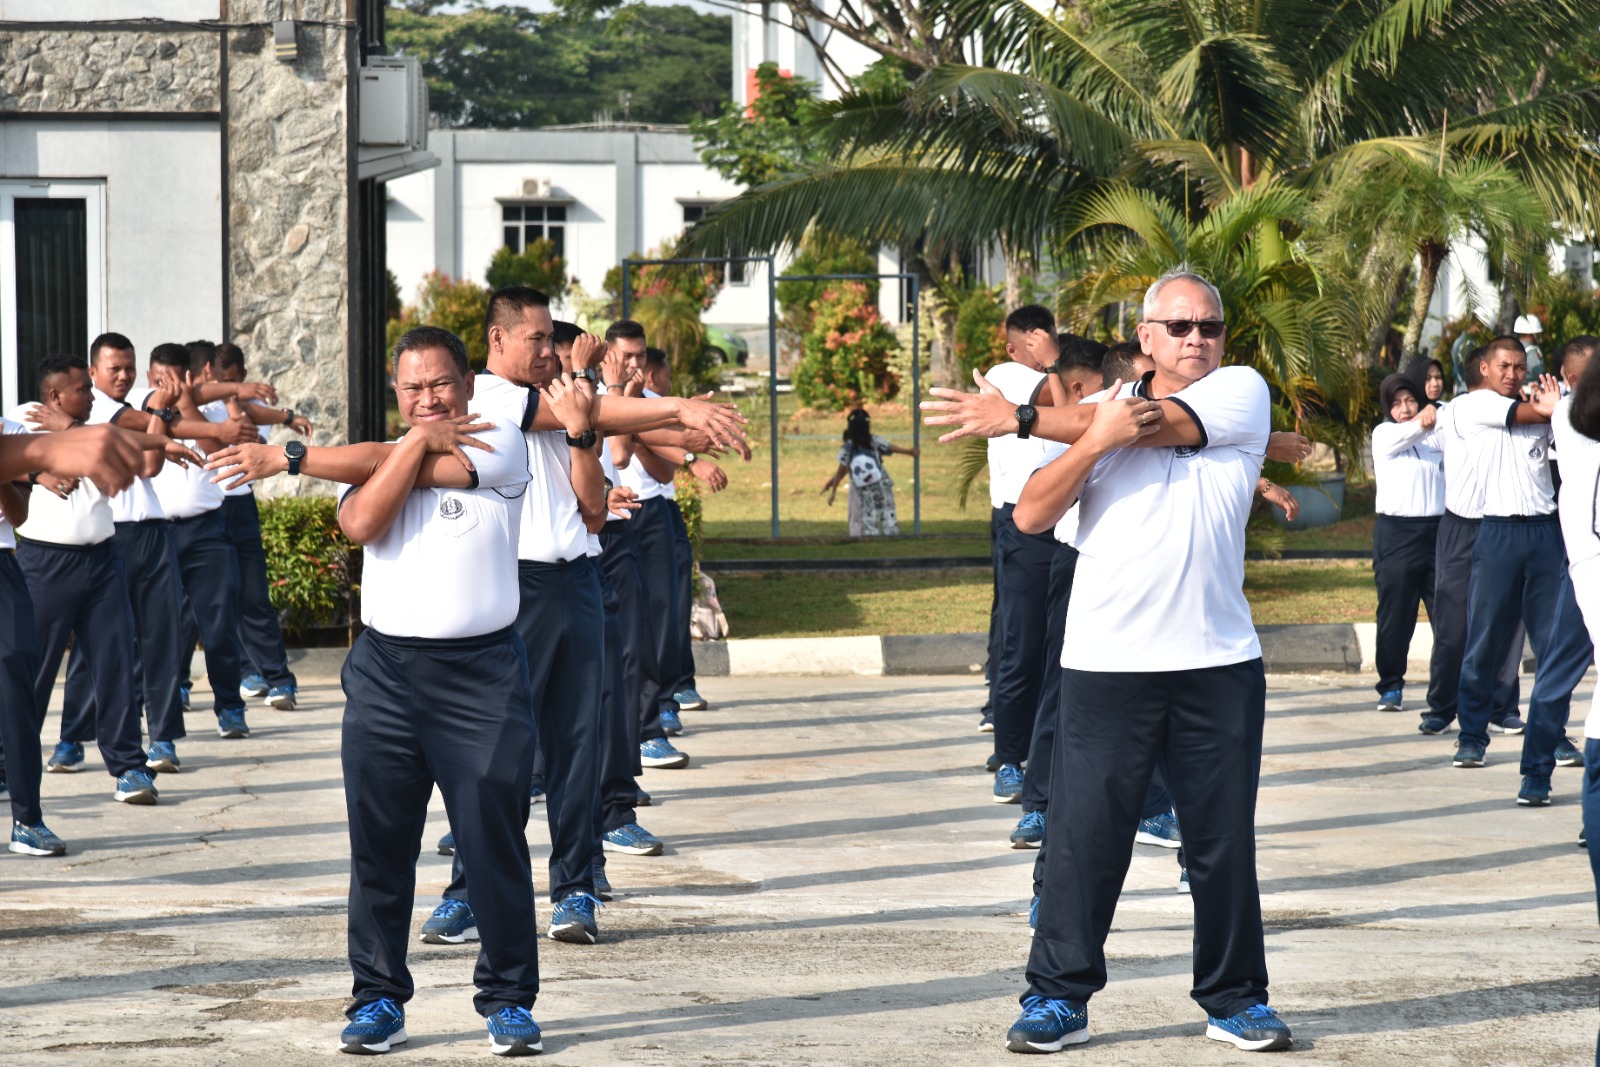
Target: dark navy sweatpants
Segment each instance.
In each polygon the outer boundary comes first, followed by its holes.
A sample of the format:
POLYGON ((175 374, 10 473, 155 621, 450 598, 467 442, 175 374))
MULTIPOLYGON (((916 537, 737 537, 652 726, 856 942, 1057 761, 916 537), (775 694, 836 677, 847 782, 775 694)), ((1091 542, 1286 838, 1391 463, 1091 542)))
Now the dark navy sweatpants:
MULTIPOLYGON (((1482 520, 1464 519, 1447 511, 1439 522, 1436 546, 1434 602, 1429 610, 1433 638, 1427 706, 1421 718, 1436 717, 1450 723, 1457 719, 1459 689, 1466 646, 1468 606, 1474 579, 1473 552, 1482 520)), ((1496 680, 1491 721, 1499 722, 1518 709, 1520 698, 1519 678, 1524 636, 1520 620, 1514 632, 1506 637, 1507 644, 1496 680)))
MULTIPOLYGON (((515 628, 526 650, 532 696, 530 709, 545 777, 545 804, 551 842, 550 899, 557 902, 575 893, 593 893, 592 860, 600 832, 596 824, 601 762, 601 728, 604 663, 604 613, 598 566, 588 556, 558 564, 519 560, 520 605, 515 628)), ((470 869, 462 860, 472 847, 457 841, 452 882, 443 895, 446 899, 469 900, 476 913, 478 897, 475 887, 469 891, 470 869)), ((531 781, 523 781, 524 800, 531 781)))
POLYGON ((1006 505, 999 531, 1000 559, 1000 611, 1002 630, 998 671, 991 667, 994 728, 994 752, 1000 764, 1020 765, 1026 761, 1033 734, 1040 691, 1045 675, 1050 575, 1057 544, 1052 534, 1022 534, 1011 519, 1012 505, 1006 505))
POLYGON ((0 740, 3 744, 4 764, 9 789, 12 818, 15 823, 32 826, 43 822, 39 796, 42 774, 40 739, 45 709, 35 699, 35 681, 38 673, 39 647, 33 606, 27 583, 12 550, 0 550, 0 740))
POLYGON ((1021 799, 1022 810, 1030 812, 1047 810, 1050 785, 1050 773, 1060 701, 1062 669, 1060 665, 1064 640, 1065 620, 1079 554, 1077 548, 1058 542, 1049 572, 1043 672, 1035 724, 1030 744, 1021 799))
POLYGON ((1426 605, 1431 623, 1435 613, 1435 566, 1440 518, 1436 517, 1401 517, 1378 515, 1375 522, 1372 564, 1377 593, 1375 666, 1378 674, 1377 690, 1380 696, 1403 689, 1410 645, 1415 631, 1419 605, 1426 605))
POLYGON ((686 690, 697 689, 692 633, 690 623, 694 599, 694 557, 685 521, 677 502, 672 499, 669 517, 673 524, 674 550, 679 600, 675 606, 678 613, 675 624, 679 655, 678 676, 666 689, 665 696, 672 697, 686 690))
POLYGON ((1506 644, 1520 619, 1542 671, 1552 649, 1552 634, 1561 584, 1567 573, 1563 541, 1556 514, 1526 518, 1484 517, 1473 550, 1473 574, 1467 619, 1467 642, 1462 664, 1458 712, 1461 740, 1487 746, 1497 680, 1503 670, 1506 644))
POLYGON ((226 531, 235 553, 239 575, 239 594, 237 604, 237 621, 244 663, 251 665, 270 687, 296 684, 296 678, 289 669, 284 641, 278 614, 271 602, 265 550, 262 542, 258 504, 252 493, 224 498, 222 508, 226 531))
MULTIPOLYGON (((175 741, 186 736, 179 689, 180 675, 180 616, 181 590, 166 519, 118 523, 113 540, 126 568, 135 629, 134 698, 136 710, 144 709, 150 741, 175 741)), ((69 656, 60 737, 62 741, 82 743, 94 735, 95 705, 92 678, 86 659, 75 651, 69 656)), ((194 649, 192 637, 186 648, 194 649)))
POLYGON ((1572 694, 1594 660, 1594 646, 1577 602, 1568 568, 1563 557, 1548 647, 1538 661, 1523 741, 1521 773, 1548 777, 1555 769, 1555 749, 1565 737, 1570 714, 1572 694))
POLYGON ((999 609, 999 528, 1003 509, 992 507, 989 530, 991 557, 991 603, 985 667, 986 699, 980 713, 983 720, 991 720, 993 709, 993 689, 995 674, 999 663, 1001 628, 999 609))
MULTIPOLYGON (((239 579, 238 565, 220 507, 193 517, 171 519, 169 529, 177 559, 180 580, 203 644, 208 680, 214 695, 214 711, 245 707, 239 691, 242 675, 238 627, 239 579)), ((189 661, 194 649, 193 645, 181 646, 177 667, 184 678, 189 675, 189 661)))
POLYGON ((112 541, 91 546, 66 546, 19 539, 17 558, 32 598, 40 651, 39 666, 34 683, 35 713, 42 722, 70 638, 85 659, 95 697, 95 739, 108 772, 114 777, 145 765, 140 720, 134 697, 134 623, 125 568, 112 541))
POLYGON ((638 760, 638 745, 642 741, 666 737, 658 719, 658 698, 662 687, 651 634, 649 609, 642 562, 630 520, 610 520, 599 534, 602 547, 600 562, 618 599, 618 613, 621 629, 625 693, 634 711, 630 727, 630 741, 634 756, 634 775, 643 772, 638 760), (653 724, 653 731, 644 729, 647 722, 653 724))
MULTIPOLYGON (((604 675, 602 697, 599 787, 597 793, 597 831, 602 834, 637 821, 635 811, 638 789, 633 766, 639 758, 637 735, 637 710, 627 687, 619 598, 602 566, 599 571, 604 609, 604 675)), ((597 836, 594 854, 596 861, 603 863, 602 847, 597 836)))
POLYGON ((641 735, 646 738, 656 736, 660 730, 658 719, 660 709, 676 710, 673 685, 685 672, 681 664, 682 644, 677 629, 679 617, 685 615, 679 606, 681 588, 677 578, 678 562, 673 514, 676 509, 673 501, 660 497, 643 500, 632 520, 632 530, 640 555, 648 613, 650 638, 654 647, 661 686, 657 699, 657 709, 643 722, 641 735))
POLYGON ((1182 831, 1194 908, 1193 998, 1212 1016, 1226 1017, 1267 1000, 1267 975, 1255 856, 1255 813, 1265 708, 1265 681, 1261 659, 1231 665, 1166 672, 1109 673, 1067 670, 1063 679, 1060 729, 1046 829, 1047 866, 1027 972, 1027 994, 1086 1001, 1107 983, 1104 946, 1130 861, 1145 793, 1159 754, 1163 755, 1182 831))
POLYGON ((539 990, 535 904, 525 832, 530 805, 528 787, 533 755, 532 696, 523 645, 509 628, 477 637, 448 640, 392 638, 369 628, 356 639, 341 674, 346 699, 341 750, 351 849, 351 872, 348 912, 348 951, 354 977, 352 1014, 363 1005, 386 997, 404 1004, 415 987, 406 964, 415 892, 415 873, 429 800, 437 784, 462 858, 471 878, 480 950, 474 974, 477 1010, 484 1016, 512 1005, 530 1009, 539 990))

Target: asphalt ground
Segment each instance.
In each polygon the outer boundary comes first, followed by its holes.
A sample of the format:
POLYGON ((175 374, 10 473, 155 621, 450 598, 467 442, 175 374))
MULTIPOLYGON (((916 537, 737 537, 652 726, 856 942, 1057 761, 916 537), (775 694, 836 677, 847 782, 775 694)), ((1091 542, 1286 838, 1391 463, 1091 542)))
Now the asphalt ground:
MULTIPOLYGON (((646 771, 642 783, 657 799, 641 821, 669 844, 663 857, 610 857, 617 899, 600 913, 601 943, 583 947, 541 940, 543 1060, 561 1064, 1017 1064, 1002 1045, 1023 985, 1032 856, 1006 844, 1019 809, 993 803, 982 764, 990 739, 975 730, 982 689, 965 677, 706 679, 712 710, 685 714, 690 768, 646 771)), ((1485 770, 1451 769, 1451 739, 1417 736, 1413 714, 1379 715, 1367 675, 1271 675, 1258 828, 1272 999, 1295 1030, 1294 1062, 1354 1064, 1590 1064, 1595 1050, 1600 953, 1594 885, 1577 838, 1579 769, 1557 769, 1553 807, 1518 808, 1517 739, 1495 738, 1485 770)), ((161 777, 159 806, 118 805, 95 753, 83 773, 45 776, 46 819, 72 849, 58 860, 0 854, 0 1064, 292 1065, 333 1062, 350 984, 344 952, 347 845, 338 756, 341 698, 335 678, 304 679, 300 711, 252 708, 249 740, 218 739, 204 710, 191 713, 181 775, 161 777)), ((1246 1056, 1203 1037, 1204 1016, 1188 997, 1192 918, 1170 851, 1138 846, 1108 947, 1112 983, 1090 1005, 1093 1041, 1059 1057, 1094 1064, 1213 1064, 1246 1056)), ((474 948, 412 945, 418 994, 408 1007, 409 1043, 390 1055, 399 1064, 489 1063, 486 1034, 471 1005, 474 948)), ((446 822, 435 800, 418 868, 417 927, 436 902, 450 863, 432 849, 446 822)), ((542 888, 548 836, 538 806, 528 834, 542 888)))

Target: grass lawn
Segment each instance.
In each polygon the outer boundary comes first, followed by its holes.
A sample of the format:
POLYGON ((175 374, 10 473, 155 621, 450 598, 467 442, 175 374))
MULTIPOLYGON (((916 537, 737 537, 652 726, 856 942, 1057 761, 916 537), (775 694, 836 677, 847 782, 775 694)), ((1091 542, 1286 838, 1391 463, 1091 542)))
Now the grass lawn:
MULTIPOLYGON (((992 581, 987 570, 974 568, 936 573, 724 575, 717 580, 718 593, 734 638, 976 632, 987 631, 992 581)), ((1246 563, 1246 589, 1257 624, 1358 622, 1373 619, 1376 598, 1369 564, 1364 561, 1270 562, 1246 563)))

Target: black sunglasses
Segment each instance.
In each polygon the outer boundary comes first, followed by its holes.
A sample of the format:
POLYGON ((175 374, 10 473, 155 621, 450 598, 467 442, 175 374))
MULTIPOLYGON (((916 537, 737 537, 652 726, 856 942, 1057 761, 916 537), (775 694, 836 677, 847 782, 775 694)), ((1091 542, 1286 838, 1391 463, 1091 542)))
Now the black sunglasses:
POLYGON ((1222 336, 1226 324, 1221 320, 1198 320, 1176 319, 1174 320, 1146 320, 1152 323, 1159 323, 1165 327, 1170 336, 1180 338, 1187 336, 1193 328, 1198 327, 1201 337, 1212 339, 1222 336))

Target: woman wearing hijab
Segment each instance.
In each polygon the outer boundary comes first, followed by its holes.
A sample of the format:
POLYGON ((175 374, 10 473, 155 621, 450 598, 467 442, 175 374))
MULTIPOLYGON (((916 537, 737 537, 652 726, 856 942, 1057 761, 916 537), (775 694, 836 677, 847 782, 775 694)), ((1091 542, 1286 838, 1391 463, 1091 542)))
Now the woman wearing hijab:
POLYGON ((1376 660, 1380 711, 1399 712, 1410 645, 1416 624, 1419 602, 1425 604, 1432 618, 1436 540, 1439 521, 1445 510, 1442 448, 1435 432, 1436 408, 1424 401, 1426 389, 1405 375, 1391 374, 1380 383, 1379 399, 1386 420, 1373 429, 1371 446, 1376 484, 1376 520, 1373 549, 1373 568, 1378 597, 1376 660))
POLYGON ((1447 382, 1442 362, 1429 356, 1419 356, 1408 362, 1402 373, 1421 390, 1417 397, 1419 403, 1440 407, 1449 402, 1443 398, 1447 382))

